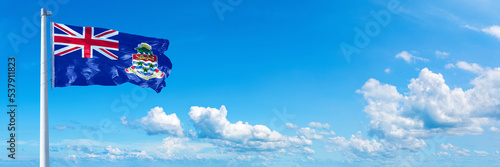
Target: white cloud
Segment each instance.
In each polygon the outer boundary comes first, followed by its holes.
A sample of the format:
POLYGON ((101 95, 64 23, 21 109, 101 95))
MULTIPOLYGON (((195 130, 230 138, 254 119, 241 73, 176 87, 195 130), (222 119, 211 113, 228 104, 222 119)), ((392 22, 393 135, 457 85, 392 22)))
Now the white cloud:
POLYGON ((451 150, 455 148, 456 147, 451 144, 452 143, 445 144, 441 143, 443 144, 440 144, 440 148, 446 150, 451 150))
POLYGON ((467 150, 467 149, 455 146, 451 145, 453 144, 447 143, 449 144, 440 144, 440 148, 444 150, 447 150, 452 151, 458 155, 463 156, 470 156, 470 150, 467 150))
POLYGON ((115 155, 111 154, 107 154, 105 155, 101 155, 102 158, 108 161, 115 161, 121 159, 125 158, 124 157, 124 156, 115 155))
MULTIPOLYGON (((51 144, 52 148, 60 149, 59 152, 66 151, 62 153, 75 153, 76 157, 75 158, 83 161, 94 160, 114 161, 129 160, 141 160, 148 159, 152 160, 156 159, 171 160, 187 160, 207 158, 207 154, 212 154, 212 152, 206 152, 214 150, 215 146, 213 144, 185 137, 176 137, 171 136, 164 138, 161 142, 145 143, 134 143, 130 145, 116 144, 118 143, 88 142, 81 142, 84 140, 71 140, 65 141, 59 144, 51 144), (65 144, 78 144, 76 145, 63 145, 65 144), (119 149, 116 145, 121 145, 119 149), (151 152, 153 154, 148 154, 147 152, 151 152)), ((208 155, 208 156, 219 155, 222 155, 218 153, 213 153, 213 155, 208 155)))
POLYGON ((464 61, 458 61, 456 64, 457 67, 464 70, 472 72, 478 74, 480 74, 484 72, 484 68, 479 65, 475 63, 470 64, 464 61))
POLYGON ((323 123, 315 122, 310 122, 308 125, 311 127, 315 128, 319 128, 328 129, 330 128, 330 125, 327 123, 321 124, 323 123))
POLYGON ((312 141, 303 137, 291 137, 283 135, 276 131, 271 131, 267 126, 261 125, 251 125, 246 122, 244 123, 240 121, 231 124, 227 119, 227 111, 224 105, 219 109, 193 106, 190 110, 189 115, 192 122, 199 133, 198 137, 205 138, 209 141, 215 144, 226 148, 239 149, 262 150, 278 150, 282 148, 299 147, 312 144, 312 141))
POLYGON ((445 65, 445 69, 448 69, 455 68, 455 65, 451 63, 449 63, 445 65))
POLYGON ((188 140, 188 138, 187 138, 167 137, 165 139, 164 137, 162 144, 159 148, 164 150, 165 151, 161 151, 165 153, 167 159, 173 157, 175 152, 178 152, 187 148, 186 144, 185 144, 188 140))
POLYGON ((456 151, 457 154, 463 156, 470 156, 470 151, 466 149, 464 149, 462 150, 456 151))
POLYGON ((438 152, 437 155, 440 156, 450 157, 451 155, 447 152, 438 152))
POLYGON ((480 29, 476 27, 468 25, 463 26, 468 29, 476 31, 480 31, 480 29))
POLYGON ((121 155, 123 154, 123 150, 122 152, 119 148, 112 148, 112 146, 107 146, 105 149, 107 152, 113 155, 121 155))
POLYGON ((68 126, 54 126, 54 129, 58 130, 73 129, 74 129, 74 127, 68 126))
POLYGON ((485 151, 482 151, 474 150, 474 153, 478 156, 485 156, 489 155, 489 153, 485 151))
MULTIPOLYGON (((75 158, 81 159, 86 161, 99 159, 113 162, 118 160, 122 160, 130 158, 136 158, 141 160, 146 159, 154 160, 153 159, 153 157, 152 157, 145 152, 147 151, 141 150, 134 150, 115 148, 113 146, 109 145, 104 148, 104 152, 97 151, 93 151, 89 152, 84 150, 74 150, 77 151, 82 151, 84 152, 83 156, 77 157, 75 158)), ((80 153, 78 153, 78 155, 83 155, 80 153)))
POLYGON ((120 118, 122 125, 127 125, 128 123, 127 118, 124 116, 120 118))
POLYGON ((293 152, 291 153, 295 155, 298 154, 302 154, 309 155, 316 154, 315 150, 312 149, 308 147, 304 147, 301 149, 295 149, 290 152, 293 152))
POLYGON ((337 134, 333 131, 318 131, 317 133, 321 135, 326 135, 324 136, 331 135, 335 135, 337 134))
POLYGON ((194 130, 190 129, 189 129, 188 133, 188 137, 195 139, 199 138, 198 137, 197 134, 194 130))
POLYGON ((76 163, 78 162, 77 159, 78 159, 76 155, 68 155, 68 156, 64 158, 67 160, 68 160, 72 161, 76 163))
POLYGON ((328 138, 327 142, 332 144, 331 148, 330 147, 327 149, 332 149, 334 151, 344 151, 348 153, 357 157, 364 157, 383 156, 385 150, 384 145, 378 142, 374 139, 368 140, 370 139, 365 139, 361 134, 361 132, 357 132, 356 134, 352 135, 350 139, 348 141, 346 138, 342 137, 334 137, 328 138))
POLYGON ((161 159, 167 159, 169 160, 187 158, 193 158, 197 156, 198 156, 199 152, 202 150, 209 148, 214 148, 213 144, 207 143, 202 143, 194 142, 188 138, 184 137, 167 137, 165 138, 164 138, 161 144, 158 148, 156 152, 156 156, 161 159))
POLYGON ((500 129, 495 127, 490 127, 489 130, 493 132, 500 132, 500 129))
POLYGON ((237 159, 246 161, 250 161, 253 157, 254 156, 248 155, 238 155, 237 159))
POLYGON ((465 91, 460 88, 451 89, 446 85, 442 75, 433 73, 425 67, 421 72, 418 78, 411 80, 408 86, 409 92, 404 96, 397 91, 396 87, 386 84, 382 85, 379 81, 372 79, 368 80, 362 88, 356 92, 363 94, 365 99, 368 103, 364 110, 372 120, 370 122, 370 134, 378 136, 380 138, 388 138, 409 139, 409 137, 420 138, 426 138, 437 134, 456 135, 479 134, 483 132, 482 126, 496 119, 494 116, 499 114, 498 106, 500 105, 500 68, 486 72, 472 81, 473 88, 465 91))
POLYGON ((448 52, 445 52, 437 50, 436 49, 435 54, 438 58, 446 58, 450 55, 449 54, 448 52))
POLYGON ((500 39, 500 26, 495 25, 485 28, 481 29, 481 31, 493 36, 499 39, 500 39))
POLYGON ((489 27, 483 28, 474 27, 474 26, 465 25, 464 27, 468 29, 480 32, 483 32, 489 35, 491 35, 497 38, 498 39, 500 39, 500 26, 496 25, 493 25, 489 27))
MULTIPOLYGON (((83 145, 84 146, 72 145, 66 145, 65 149, 64 146, 62 149, 77 151, 80 151, 84 153, 93 153, 94 151, 93 149, 89 148, 88 147, 83 145)), ((57 147, 52 147, 55 148, 57 149, 57 147)))
POLYGON ((394 57, 399 58, 400 58, 407 62, 408 63, 415 62, 416 60, 425 61, 430 61, 427 59, 415 56, 406 51, 401 51, 403 52, 399 53, 394 57))
POLYGON ((150 154, 149 156, 146 151, 143 150, 139 152, 138 150, 137 152, 133 151, 129 152, 129 156, 128 154, 127 157, 133 157, 141 159, 145 159, 154 160, 152 156, 151 158, 150 154))
MULTIPOLYGON (((476 78, 471 81, 472 88, 465 91, 460 88, 451 89, 446 85, 442 75, 434 73, 426 68, 421 70, 418 78, 411 79, 408 85, 408 92, 403 94, 399 93, 396 87, 388 84, 382 84, 377 80, 373 79, 369 79, 357 93, 363 94, 367 104, 364 109, 370 119, 368 135, 372 136, 376 136, 384 151, 386 157, 396 152, 403 150, 414 152, 427 146, 424 140, 436 135, 476 135, 480 134, 484 131, 482 126, 489 125, 497 120, 500 113, 500 68, 492 69, 487 68, 476 78)), ((470 155, 470 151, 464 149, 456 151, 456 154, 464 156, 470 155)), ((334 139, 344 141, 340 137, 334 139)))
POLYGON ((315 154, 315 151, 313 149, 306 147, 304 147, 304 153, 309 154, 315 154))
POLYGON ((148 115, 140 119, 141 124, 147 132, 147 133, 151 135, 158 134, 167 134, 177 136, 183 136, 183 129, 181 126, 180 121, 175 113, 168 115, 166 115, 162 108, 158 107, 155 107, 148 112, 148 115))
POLYGON ((423 139, 418 139, 412 138, 395 140, 393 139, 379 139, 378 141, 374 139, 369 139, 360 134, 362 132, 357 132, 356 134, 351 136, 349 140, 343 137, 331 137, 327 139, 328 144, 329 143, 333 145, 326 145, 327 151, 340 151, 344 152, 348 156, 352 156, 356 158, 374 158, 379 157, 391 158, 407 153, 415 153, 419 150, 423 148, 427 147, 427 145, 423 139))
POLYGON ((390 68, 387 68, 383 71, 388 74, 391 72, 390 68))
POLYGON ((318 131, 314 129, 308 128, 310 127, 304 127, 306 128, 301 128, 297 130, 297 132, 299 135, 303 135, 307 138, 310 139, 319 140, 323 139, 323 136, 326 135, 335 135, 335 132, 333 131, 325 132, 327 131, 318 131))
POLYGON ((97 155, 92 153, 91 154, 87 154, 87 157, 92 158, 97 158, 101 155, 97 155))
POLYGON ((285 126, 290 129, 294 129, 298 128, 298 126, 292 123, 286 123, 285 126))

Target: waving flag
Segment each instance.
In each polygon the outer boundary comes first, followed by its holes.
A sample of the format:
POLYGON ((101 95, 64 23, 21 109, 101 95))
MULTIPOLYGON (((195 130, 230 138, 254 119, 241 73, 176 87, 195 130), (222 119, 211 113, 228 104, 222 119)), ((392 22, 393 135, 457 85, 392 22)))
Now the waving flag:
POLYGON ((96 85, 115 86, 127 82, 138 85, 145 88, 150 87, 159 93, 165 85, 165 79, 170 73, 172 65, 168 57, 163 54, 168 48, 169 41, 165 39, 160 39, 141 36, 119 32, 115 30, 95 27, 84 27, 74 26, 57 23, 52 23, 52 48, 54 57, 53 60, 53 87, 81 86, 96 85))

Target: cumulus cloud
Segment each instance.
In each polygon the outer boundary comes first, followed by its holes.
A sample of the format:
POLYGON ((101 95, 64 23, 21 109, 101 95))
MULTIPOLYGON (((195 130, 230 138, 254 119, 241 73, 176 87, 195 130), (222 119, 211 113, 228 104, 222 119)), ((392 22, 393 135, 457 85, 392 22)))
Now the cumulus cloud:
POLYGON ((387 68, 383 71, 388 74, 391 72, 390 68, 387 68))
POLYGON ((184 130, 181 126, 181 125, 180 121, 175 113, 168 115, 163 111, 163 108, 159 107, 155 107, 148 112, 148 115, 140 119, 140 122, 149 135, 161 134, 165 134, 177 136, 184 136, 183 132, 184 130))
POLYGON ((500 69, 489 70, 471 82, 474 87, 464 92, 461 88, 451 89, 446 85, 442 75, 433 73, 425 67, 420 73, 419 77, 411 80, 408 86, 409 92, 403 95, 398 92, 395 86, 381 83, 374 79, 368 80, 362 88, 356 92, 363 94, 365 99, 368 103, 364 110, 372 120, 370 122, 370 134, 378 136, 380 138, 395 138, 399 139, 422 138, 430 137, 436 134, 456 135, 481 134, 483 130, 481 126, 497 119, 499 114, 498 106, 500 105, 500 69))
POLYGON ((448 52, 445 52, 437 50, 436 49, 435 54, 438 58, 446 58, 450 55, 449 54, 448 52))
POLYGON ((456 67, 457 67, 464 70, 472 72, 478 74, 484 73, 484 68, 481 66, 475 63, 468 63, 464 61, 459 61, 456 63, 456 67))
POLYGON ((403 51, 399 53, 394 57, 399 58, 401 58, 402 59, 408 63, 415 62, 416 60, 425 61, 429 61, 429 60, 424 58, 415 56, 406 51, 403 51))
POLYGON ((184 137, 168 137, 164 138, 160 146, 157 150, 157 155, 156 156, 161 159, 168 159, 172 160, 173 159, 192 158, 197 155, 197 153, 201 150, 209 148, 214 148, 213 144, 207 143, 199 143, 193 142, 190 138, 184 137))
MULTIPOLYGON (((396 87, 388 84, 383 84, 375 79, 370 79, 356 92, 362 94, 367 104, 363 110, 371 120, 368 127, 368 133, 371 137, 376 136, 378 141, 371 142, 373 150, 384 150, 374 155, 391 156, 391 153, 397 152, 403 150, 414 152, 427 146, 424 140, 437 135, 476 135, 480 134, 484 131, 482 126, 489 125, 497 121, 500 117, 500 68, 491 69, 487 68, 477 77, 471 81, 472 88, 465 91, 460 88, 450 89, 446 83, 442 75, 434 73, 426 68, 423 68, 417 78, 411 79, 408 85, 408 92, 400 93, 396 87)), ((329 138, 330 142, 337 145, 344 143, 344 148, 348 148, 349 141, 340 137, 329 138)), ((456 154, 464 156, 471 155, 469 150, 464 149, 456 151, 456 154)), ((351 149, 351 153, 358 155, 369 155, 358 149, 351 149)), ((361 134, 351 136, 351 139, 359 139, 361 134)))
POLYGON ((114 155, 121 155, 123 154, 123 150, 122 152, 119 148, 114 148, 110 145, 108 146, 104 149, 108 152, 107 153, 114 155))
POLYGON ((485 28, 481 29, 482 32, 486 33, 495 37, 500 40, 500 26, 495 25, 485 28))
POLYGON ((298 126, 292 123, 286 123, 285 126, 290 129, 294 129, 298 128, 298 126))
POLYGON ((186 149, 187 147, 185 143, 187 143, 188 139, 189 138, 187 138, 167 137, 165 139, 164 137, 162 144, 159 148, 164 150, 162 152, 165 158, 168 159, 173 157, 175 153, 186 149))
POLYGON ((205 138, 209 141, 217 145, 238 150, 241 149, 246 149, 258 151, 267 150, 278 150, 284 148, 299 147, 312 144, 312 141, 304 137, 291 137, 280 134, 279 132, 270 130, 267 126, 261 125, 251 125, 246 122, 244 123, 240 121, 233 123, 229 122, 226 117, 228 113, 224 105, 220 109, 192 106, 189 113, 190 118, 198 132, 198 138, 205 138))
POLYGON ((490 127, 489 130, 493 132, 500 132, 500 129, 495 127, 490 127))
POLYGON ((332 144, 332 146, 327 148, 332 150, 335 151, 342 151, 353 155, 357 157, 366 157, 381 156, 385 155, 383 145, 374 139, 368 140, 370 139, 365 139, 361 134, 361 132, 357 132, 356 134, 352 135, 350 139, 346 139, 345 137, 334 137, 328 138, 327 142, 332 144))
POLYGON ((319 128, 328 129, 330 128, 330 125, 327 123, 321 124, 323 123, 317 122, 310 122, 308 125, 311 127, 315 128, 319 128))

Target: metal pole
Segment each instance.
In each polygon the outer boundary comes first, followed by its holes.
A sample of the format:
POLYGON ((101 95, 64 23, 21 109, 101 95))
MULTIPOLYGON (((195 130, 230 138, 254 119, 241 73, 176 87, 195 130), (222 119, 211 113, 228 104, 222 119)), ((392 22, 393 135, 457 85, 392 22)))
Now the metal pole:
POLYGON ((51 13, 44 8, 42 8, 41 11, 41 57, 40 80, 40 167, 49 167, 49 147, 48 124, 48 97, 47 92, 48 94, 47 75, 47 42, 46 21, 46 17, 51 13))

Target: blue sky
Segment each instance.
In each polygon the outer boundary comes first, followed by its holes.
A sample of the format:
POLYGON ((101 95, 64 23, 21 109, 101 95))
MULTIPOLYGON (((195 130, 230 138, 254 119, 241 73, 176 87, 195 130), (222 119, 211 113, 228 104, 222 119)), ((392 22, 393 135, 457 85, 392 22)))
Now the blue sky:
MULTIPOLYGON (((500 163, 500 71, 497 67, 500 62, 500 22, 499 3, 491 0, 471 1, 413 1, 383 0, 338 2, 330 1, 299 2, 237 1, 215 0, 201 2, 143 1, 104 2, 100 1, 49 0, 30 3, 0 1, 3 13, 0 20, 1 48, 5 56, 15 55, 17 59, 17 102, 19 106, 17 117, 17 160, 8 160, 6 149, 1 149, 0 166, 38 166, 39 138, 39 13, 41 6, 53 11, 52 21, 71 25, 103 27, 128 33, 170 39, 170 48, 164 53, 171 59, 173 67, 165 88, 159 93, 130 84, 112 87, 98 86, 54 88, 49 90, 50 162, 52 166, 269 166, 358 166, 362 165, 451 166, 494 166, 500 163), (356 47, 356 51, 349 55, 343 46, 356 47), (382 23, 376 14, 387 14, 382 17, 382 23)), ((7 130, 2 128, 2 138, 7 139, 7 130)), ((0 121, 8 123, 6 115, 0 121)))

